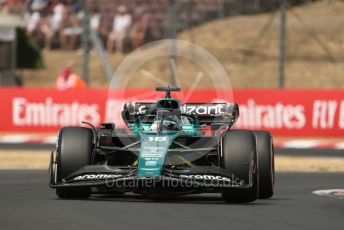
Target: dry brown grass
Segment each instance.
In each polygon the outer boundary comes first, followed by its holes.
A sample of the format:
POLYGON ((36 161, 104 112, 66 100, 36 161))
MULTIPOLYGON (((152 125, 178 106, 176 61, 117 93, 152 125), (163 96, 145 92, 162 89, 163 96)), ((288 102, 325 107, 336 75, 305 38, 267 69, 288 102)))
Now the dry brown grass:
POLYGON ((344 172, 344 159, 341 157, 332 157, 328 158, 324 157, 311 157, 291 156, 275 156, 275 163, 276 171, 285 172, 344 172))
MULTIPOLYGON (((293 8, 311 31, 307 31, 292 13, 288 12, 287 40, 286 87, 295 88, 344 88, 344 1, 333 1, 332 6, 327 6, 322 1, 311 4, 293 8), (331 62, 327 54, 314 38, 313 31, 330 51, 335 59, 335 63, 331 62)), ((278 14, 276 14, 272 25, 255 47, 251 46, 261 29, 266 23, 272 13, 265 13, 260 15, 240 16, 214 21, 180 34, 178 38, 193 42, 211 52, 221 63, 229 74, 233 86, 237 88, 258 87, 276 87, 278 72, 278 14)), ((64 65, 74 61, 76 71, 80 74, 80 66, 81 56, 75 52, 57 51, 44 53, 47 68, 39 71, 23 71, 24 80, 27 86, 53 86, 56 76, 64 65)), ((178 72, 183 80, 182 86, 189 86, 198 70, 194 63, 189 63, 181 59, 178 63, 178 72)), ((92 86, 97 87, 107 86, 108 82, 96 57, 92 57, 91 66, 92 86)), ((149 63, 146 67, 156 75, 164 79, 168 79, 169 72, 167 59, 149 63)), ((142 77, 138 77, 128 85, 132 87, 152 86, 153 84, 142 77)), ((110 55, 110 61, 114 67, 118 66, 124 56, 110 55)), ((203 80, 200 86, 205 87, 209 86, 209 81, 203 80)))
POLYGON ((49 151, 45 150, 1 150, 0 153, 0 169, 48 169, 50 157, 49 151))

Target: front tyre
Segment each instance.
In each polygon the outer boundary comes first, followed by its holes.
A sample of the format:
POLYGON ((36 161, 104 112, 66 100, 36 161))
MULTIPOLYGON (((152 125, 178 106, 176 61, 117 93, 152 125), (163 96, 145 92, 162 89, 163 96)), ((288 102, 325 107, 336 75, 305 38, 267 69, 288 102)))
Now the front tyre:
MULTIPOLYGON (((60 130, 58 138, 57 153, 57 167, 56 171, 57 177, 57 181, 60 182, 72 173, 81 168, 87 165, 91 165, 91 158, 93 150, 93 146, 92 142, 93 138, 93 134, 91 130, 87 128, 79 127, 65 127, 60 130)), ((66 188, 62 187, 60 188, 56 188, 56 193, 59 198, 88 198, 91 194, 90 188, 80 187, 66 188)))
POLYGON ((258 167, 257 163, 256 142, 256 138, 253 132, 246 130, 232 130, 226 132, 222 140, 222 153, 221 164, 224 169, 228 171, 228 173, 232 173, 234 177, 244 181, 248 185, 251 177, 251 186, 248 188, 231 188, 225 189, 222 195, 226 202, 237 203, 243 203, 252 202, 256 200, 258 196, 258 167))

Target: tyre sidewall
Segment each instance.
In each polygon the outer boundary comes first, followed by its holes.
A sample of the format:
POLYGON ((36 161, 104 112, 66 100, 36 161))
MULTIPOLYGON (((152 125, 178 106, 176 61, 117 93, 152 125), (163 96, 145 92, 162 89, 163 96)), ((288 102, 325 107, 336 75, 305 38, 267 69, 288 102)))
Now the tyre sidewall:
POLYGON ((258 185, 259 187, 258 174, 259 169, 258 166, 258 160, 256 150, 256 138, 253 132, 248 130, 232 130, 226 132, 223 137, 222 142, 222 151, 221 166, 230 173, 231 173, 236 177, 244 180, 247 184, 249 181, 249 177, 252 176, 252 182, 251 187, 245 189, 241 188, 230 188, 226 189, 222 195, 227 202, 242 203, 251 202, 257 199, 258 195, 258 185))
POLYGON ((273 195, 275 179, 274 160, 274 153, 273 142, 272 137, 270 133, 265 131, 254 131, 257 139, 257 145, 258 163, 260 171, 259 172, 259 180, 260 184, 259 193, 259 198, 268 198, 273 195))
POLYGON ((69 175, 75 171, 87 165, 91 164, 91 158, 93 150, 92 137, 93 135, 91 130, 87 128, 81 127, 65 127, 60 130, 58 137, 57 154, 57 176, 58 182, 60 182, 69 175))

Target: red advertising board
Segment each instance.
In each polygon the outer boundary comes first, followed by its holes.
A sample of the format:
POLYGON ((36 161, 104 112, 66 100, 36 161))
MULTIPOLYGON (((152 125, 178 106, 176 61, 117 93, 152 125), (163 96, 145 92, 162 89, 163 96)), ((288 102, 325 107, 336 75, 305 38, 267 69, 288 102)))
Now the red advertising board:
POLYGON ((241 114, 237 124, 238 127, 243 128, 263 129, 270 130, 273 134, 281 136, 309 136, 336 137, 344 136, 344 91, 340 90, 239 90, 234 93, 234 98, 239 105, 241 114))
MULTIPOLYGON (((34 89, 0 88, 0 132, 56 132, 61 126, 70 125, 79 125, 81 121, 89 121, 97 125, 105 121, 111 121, 122 126, 120 112, 125 101, 146 100, 153 100, 162 94, 151 93, 151 89, 136 89, 126 90, 122 93, 117 91, 109 93, 106 89, 93 89, 81 90, 59 91, 52 89, 34 89)), ((237 128, 270 130, 274 135, 285 136, 316 136, 339 137, 344 136, 344 90, 277 90, 263 89, 259 90, 247 89, 233 91, 233 100, 239 104, 240 112, 240 117, 236 125, 237 128)), ((214 102, 214 98, 221 100, 217 96, 219 90, 203 89, 205 90, 196 90, 186 98, 181 98, 185 102, 214 102)), ((184 92, 184 96, 189 94, 184 92)))

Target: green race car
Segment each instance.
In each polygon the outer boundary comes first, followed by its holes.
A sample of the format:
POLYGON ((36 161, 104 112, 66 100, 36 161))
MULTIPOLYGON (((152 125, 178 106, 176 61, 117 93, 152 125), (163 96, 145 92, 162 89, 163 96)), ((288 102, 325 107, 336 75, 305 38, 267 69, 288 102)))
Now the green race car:
POLYGON ((81 127, 64 127, 59 132, 56 150, 52 152, 50 166, 50 187, 56 189, 57 196, 61 198, 88 198, 94 193, 121 193, 132 192, 146 196, 167 196, 197 193, 221 193, 225 201, 239 203, 251 202, 259 198, 272 198, 274 187, 274 152, 272 138, 269 132, 231 129, 239 115, 239 109, 236 103, 190 103, 182 104, 178 99, 171 97, 171 92, 180 90, 179 88, 162 87, 156 89, 166 93, 165 97, 154 103, 125 103, 122 113, 122 117, 131 133, 120 133, 113 123, 103 123, 99 129, 88 123, 89 128, 81 127))

